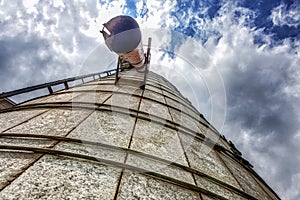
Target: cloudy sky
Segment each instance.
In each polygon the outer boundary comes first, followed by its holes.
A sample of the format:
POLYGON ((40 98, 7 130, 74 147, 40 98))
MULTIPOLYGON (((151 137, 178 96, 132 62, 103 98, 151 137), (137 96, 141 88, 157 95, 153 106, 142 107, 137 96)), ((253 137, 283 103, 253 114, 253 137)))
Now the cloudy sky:
POLYGON ((179 88, 220 132, 233 141, 247 159, 254 165, 255 169, 278 194, 282 199, 293 200, 300 200, 300 102, 300 3, 296 0, 238 0, 234 1, 210 0, 168 0, 164 1, 154 0, 87 0, 55 0, 51 1, 27 0, 0 0, 0 93, 36 84, 102 70, 113 67, 112 63, 116 57, 107 50, 99 33, 102 24, 114 16, 124 14, 129 15, 137 19, 143 31, 144 42, 149 35, 154 39, 153 47, 152 70, 165 76, 179 88))

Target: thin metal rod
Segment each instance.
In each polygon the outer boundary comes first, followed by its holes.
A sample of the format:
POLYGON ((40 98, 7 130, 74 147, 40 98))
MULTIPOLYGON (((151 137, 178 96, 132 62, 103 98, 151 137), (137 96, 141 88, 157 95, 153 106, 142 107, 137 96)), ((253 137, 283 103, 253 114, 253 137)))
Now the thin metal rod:
POLYGON ((115 76, 115 80, 114 85, 116 85, 119 79, 119 74, 120 64, 121 60, 120 62, 120 57, 118 57, 117 67, 115 76))
POLYGON ((69 89, 68 82, 64 82, 64 85, 66 90, 69 89))
POLYGON ((49 86, 47 87, 50 94, 54 93, 53 92, 52 88, 50 87, 52 86, 49 86))

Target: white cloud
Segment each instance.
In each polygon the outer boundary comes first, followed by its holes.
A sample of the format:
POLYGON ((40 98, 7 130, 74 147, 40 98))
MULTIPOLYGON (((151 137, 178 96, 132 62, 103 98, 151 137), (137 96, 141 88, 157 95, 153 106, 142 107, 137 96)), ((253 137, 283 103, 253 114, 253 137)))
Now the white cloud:
POLYGON ((40 0, 23 0, 23 4, 28 13, 31 13, 38 14, 38 12, 35 6, 39 1, 40 0))
MULTIPOLYGON (((170 60, 166 57, 161 61, 160 45, 170 42, 171 38, 169 34, 161 35, 160 32, 149 31, 149 28, 167 27, 179 25, 170 13, 176 2, 169 0, 167 1, 147 1, 149 11, 147 21, 139 16, 137 20, 144 31, 143 36, 145 42, 152 33, 153 41, 152 69, 158 71, 167 77, 180 88, 195 105, 199 104, 199 110, 209 116, 211 102, 205 82, 197 76, 198 72, 190 68, 191 63, 202 63, 201 72, 208 76, 209 84, 214 87, 213 73, 210 67, 205 68, 210 62, 214 64, 223 77, 228 98, 228 117, 224 132, 240 149, 247 159, 254 162, 254 166, 268 183, 283 197, 289 199, 297 199, 300 195, 298 191, 300 157, 292 158, 287 156, 291 151, 300 152, 295 143, 290 141, 295 132, 297 123, 300 118, 299 108, 300 88, 299 72, 300 58, 300 43, 287 39, 276 46, 270 47, 273 38, 264 34, 262 30, 256 30, 245 25, 256 15, 248 9, 237 7, 235 3, 227 1, 222 7, 215 19, 199 18, 195 26, 201 30, 205 30, 209 35, 215 31, 219 32, 222 37, 220 39, 213 36, 209 38, 204 47, 211 57, 207 61, 202 50, 197 48, 198 43, 194 43, 190 40, 186 40, 176 53, 182 57, 175 60, 170 60), (262 37, 266 44, 259 46, 254 44, 254 36, 262 37), (277 148, 269 148, 267 144, 273 144, 277 148), (235 16, 236 11, 241 13, 240 17, 235 16)), ((109 2, 101 6, 98 1, 57 1, 1 1, 0 13, 1 25, 0 41, 3 46, 9 48, 3 54, 2 65, 7 70, 1 77, 2 82, 1 87, 9 90, 47 81, 93 71, 101 71, 101 65, 105 65, 110 62, 113 56, 104 46, 99 30, 104 22, 117 15, 123 14, 125 0, 109 2), (22 69, 23 74, 15 73, 22 69), (105 54, 105 59, 100 58, 105 54), (10 77, 9 82, 5 77, 10 77)), ((285 6, 282 4, 272 11, 271 17, 274 24, 279 26, 286 25, 295 27, 299 26, 299 10, 293 7, 287 12, 285 6)), ((218 93, 212 98, 219 99, 218 93)), ((137 7, 142 6, 141 0, 137 7)), ((194 14, 189 10, 189 16, 194 14)), ((208 11, 204 8, 203 13, 208 11)))
MULTIPOLYGON (((176 2, 169 0, 165 0, 167 1, 147 1, 147 6, 149 10, 147 20, 139 16, 137 18, 138 23, 142 25, 142 27, 153 28, 157 28, 162 26, 169 27, 173 22, 171 19, 170 15, 170 11, 176 2)), ((140 1, 140 5, 139 3, 137 6, 141 6, 141 3, 143 1, 140 1)))
POLYGON ((286 25, 290 27, 294 27, 296 28, 300 26, 300 22, 299 24, 300 18, 300 7, 299 2, 295 1, 294 2, 290 7, 291 8, 287 9, 287 5, 283 3, 280 4, 280 5, 273 9, 270 18, 271 18, 274 25, 281 26, 286 25))
MULTIPOLYGON (((300 60, 299 53, 299 44, 287 39, 276 46, 271 47, 267 45, 260 46, 254 43, 254 37, 259 36, 266 41, 272 41, 271 36, 265 35, 260 29, 256 30, 247 26, 249 16, 253 16, 252 11, 242 8, 243 15, 238 19, 234 14, 236 11, 242 9, 229 2, 222 7, 218 16, 211 20, 198 26, 204 26, 209 30, 215 30, 221 33, 222 37, 217 41, 213 37, 208 40, 205 45, 205 49, 209 52, 212 61, 217 67, 223 77, 228 98, 228 116, 223 133, 237 145, 244 154, 245 158, 250 160, 254 164, 255 168, 279 195, 283 197, 287 197, 286 190, 294 181, 290 179, 300 172, 297 167, 300 163, 300 158, 293 158, 286 156, 293 148, 297 153, 298 151, 293 143, 292 145, 289 137, 295 134, 299 123, 300 113, 296 111, 299 106, 299 97, 300 93, 298 89, 300 84, 297 74, 300 74, 299 65, 300 60), (284 95, 289 94, 292 98, 284 95)), ((288 197, 291 199, 297 199, 300 195, 298 193, 288 197)))
POLYGON ((299 198, 300 194, 299 187, 300 189, 300 173, 293 175, 291 181, 292 179, 291 187, 287 188, 287 190, 286 190, 284 195, 281 197, 284 199, 290 199, 297 200, 299 198))

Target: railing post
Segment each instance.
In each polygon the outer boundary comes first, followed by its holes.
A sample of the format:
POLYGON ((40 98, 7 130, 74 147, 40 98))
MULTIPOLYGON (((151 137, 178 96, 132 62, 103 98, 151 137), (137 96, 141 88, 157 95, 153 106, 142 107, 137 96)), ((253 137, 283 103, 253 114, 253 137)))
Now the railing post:
POLYGON ((52 86, 48 86, 48 90, 51 95, 53 92, 52 88, 50 87, 52 86))
POLYGON ((120 57, 118 57, 117 67, 116 71, 115 80, 115 85, 116 85, 119 79, 119 75, 120 61, 120 57))
POLYGON ((69 89, 69 87, 67 82, 64 82, 65 89, 69 89))

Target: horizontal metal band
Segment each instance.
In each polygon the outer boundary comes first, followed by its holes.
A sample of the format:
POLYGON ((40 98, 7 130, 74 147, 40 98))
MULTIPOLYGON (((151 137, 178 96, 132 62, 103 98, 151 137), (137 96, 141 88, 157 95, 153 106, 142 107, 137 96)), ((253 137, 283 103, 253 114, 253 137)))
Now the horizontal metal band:
MULTIPOLYGON (((192 104, 188 103, 186 103, 187 99, 184 98, 179 95, 177 95, 173 93, 172 92, 162 88, 156 86, 148 83, 152 81, 147 80, 147 84, 146 85, 157 88, 157 89, 161 89, 161 90, 166 92, 174 96, 175 96, 180 99, 184 102, 184 104, 176 99, 173 99, 175 98, 169 96, 162 93, 159 93, 155 91, 148 88, 145 90, 148 90, 155 93, 163 96, 175 101, 179 103, 183 106, 187 106, 188 109, 197 115, 199 115, 199 113, 194 110, 197 110, 192 104)), ((200 117, 204 120, 209 124, 211 124, 203 117, 200 113, 200 117)), ((88 85, 79 85, 75 87, 77 88, 84 87, 88 85)), ((87 84, 89 85, 93 85, 97 86, 98 85, 102 85, 97 83, 98 84, 87 84)), ((114 85, 113 83, 111 84, 106 84, 109 85, 114 85)), ((114 92, 116 91, 112 91, 110 92, 114 92)), ((164 85, 159 85, 162 86, 164 85)), ((81 89, 80 91, 82 91, 81 89)))
POLYGON ((135 155, 147 158, 175 167, 177 167, 188 172, 198 175, 214 183, 232 191, 248 199, 255 199, 255 198, 248 194, 220 180, 210 176, 204 173, 189 167, 185 166, 181 164, 177 163, 161 158, 151 155, 127 148, 119 147, 107 144, 96 142, 91 141, 72 138, 59 136, 43 135, 30 134, 14 133, 0 133, 0 137, 3 138, 32 138, 47 139, 54 140, 62 142, 76 143, 95 146, 119 151, 123 151, 129 154, 135 155))
POLYGON ((138 110, 124 108, 124 107, 106 104, 95 103, 85 102, 47 102, 43 103, 38 103, 22 105, 3 110, 0 111, 0 113, 3 113, 23 110, 30 109, 39 109, 43 108, 50 109, 56 108, 71 109, 80 109, 93 110, 104 111, 115 112, 127 115, 129 114, 130 116, 135 117, 146 120, 151 120, 151 122, 158 123, 169 128, 173 129, 177 131, 185 132, 189 132, 193 137, 200 137, 202 141, 203 140, 205 139, 205 135, 201 134, 182 125, 172 121, 160 117, 155 115, 150 114, 146 112, 138 110), (149 118, 144 117, 137 114, 142 114, 151 117, 151 119, 149 118), (116 108, 121 110, 113 110, 110 108, 116 108), (132 112, 134 113, 128 113, 128 111, 132 112), (167 123, 163 123, 160 121, 163 121, 167 123), (154 120, 155 118, 159 120, 154 120), (122 110, 124 111, 119 111, 122 110))
MULTIPOLYGON (((92 156, 85 155, 81 154, 64 151, 45 148, 28 147, 20 146, 0 145, 0 149, 5 150, 15 150, 38 153, 41 154, 47 154, 57 156, 64 156, 76 158, 83 159, 96 162, 101 164, 108 165, 119 168, 141 173, 162 180, 184 188, 205 194, 209 196, 223 200, 227 200, 227 199, 221 196, 200 187, 181 181, 164 175, 137 167, 133 166, 127 164, 109 160, 92 156)), ((254 197, 250 199, 257 200, 254 197)), ((14 152, 12 153, 16 153, 18 152, 14 152)))

